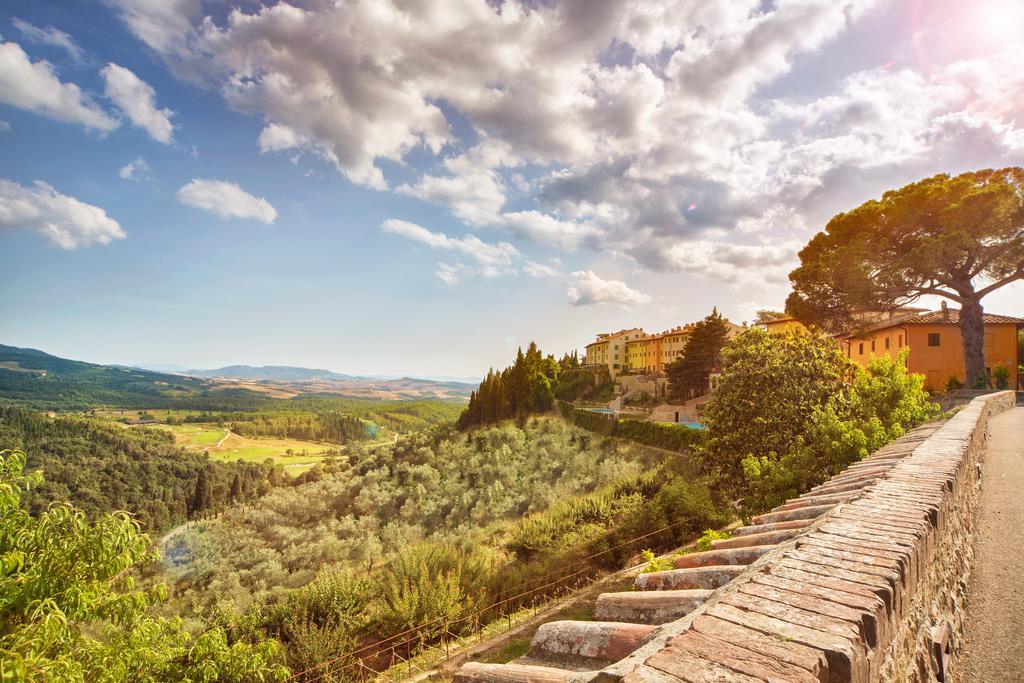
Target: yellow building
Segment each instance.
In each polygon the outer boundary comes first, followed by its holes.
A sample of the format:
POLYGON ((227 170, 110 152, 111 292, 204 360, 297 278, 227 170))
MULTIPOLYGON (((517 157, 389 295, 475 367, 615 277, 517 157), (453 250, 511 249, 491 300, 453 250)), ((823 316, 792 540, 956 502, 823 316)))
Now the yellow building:
MULTIPOLYGON (((967 383, 962 339, 959 327, 959 309, 945 309, 937 311, 907 314, 884 322, 866 331, 839 337, 849 358, 865 366, 874 357, 895 357, 905 347, 909 347, 907 366, 910 372, 924 374, 928 388, 942 391, 951 377, 963 384, 967 383)), ((1018 331, 1024 328, 1024 318, 985 313, 983 317, 984 327, 984 351, 986 371, 990 376, 996 367, 1003 366, 1008 370, 1010 388, 1018 388, 1018 331)))
POLYGON ((627 369, 633 372, 641 372, 645 371, 645 353, 648 340, 652 336, 644 334, 626 342, 627 369))
POLYGON ((610 373, 613 377, 629 368, 629 359, 627 353, 627 345, 630 341, 647 336, 641 328, 632 328, 612 333, 603 333, 598 335, 596 341, 586 346, 586 364, 604 364, 608 366, 610 373))
POLYGON ((792 330, 799 331, 808 331, 805 325, 793 317, 787 315, 767 322, 759 323, 760 326, 772 333, 784 333, 792 330))

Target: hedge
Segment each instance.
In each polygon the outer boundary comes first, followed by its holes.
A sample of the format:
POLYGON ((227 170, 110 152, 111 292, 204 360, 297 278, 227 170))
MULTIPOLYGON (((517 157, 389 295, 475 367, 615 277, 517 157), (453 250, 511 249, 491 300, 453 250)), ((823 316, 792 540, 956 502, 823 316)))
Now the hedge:
POLYGON ((561 402, 559 406, 562 417, 578 427, 607 436, 615 436, 655 447, 682 452, 703 442, 705 435, 704 430, 696 429, 681 425, 651 422, 633 419, 618 420, 614 415, 579 409, 567 403, 561 402))

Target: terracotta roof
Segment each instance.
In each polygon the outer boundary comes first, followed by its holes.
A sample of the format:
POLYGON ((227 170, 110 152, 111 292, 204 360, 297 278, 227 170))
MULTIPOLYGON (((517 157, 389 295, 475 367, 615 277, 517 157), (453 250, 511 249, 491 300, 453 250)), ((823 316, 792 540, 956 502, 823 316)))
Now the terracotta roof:
MULTIPOLYGON (((959 309, 950 308, 945 313, 941 310, 898 316, 890 320, 882 321, 870 327, 833 335, 838 339, 860 338, 882 330, 906 325, 927 324, 940 324, 959 325, 959 309)), ((983 324, 987 325, 996 324, 1017 324, 1024 325, 1024 318, 995 314, 983 313, 983 324)))
MULTIPOLYGON (((899 324, 959 324, 959 309, 951 309, 944 311, 931 311, 915 316, 903 321, 899 324)), ((983 313, 983 324, 1024 324, 1024 318, 995 314, 983 313)))

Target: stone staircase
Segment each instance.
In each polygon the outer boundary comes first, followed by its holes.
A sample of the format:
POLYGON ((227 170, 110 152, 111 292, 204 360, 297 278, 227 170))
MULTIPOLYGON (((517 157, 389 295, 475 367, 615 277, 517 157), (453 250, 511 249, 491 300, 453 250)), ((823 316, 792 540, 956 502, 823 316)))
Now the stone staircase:
MULTIPOLYGON (((637 575, 633 591, 600 594, 595 602, 594 621, 555 621, 541 625, 524 656, 505 664, 465 663, 455 676, 456 683, 541 683, 621 680, 613 667, 659 633, 662 626, 687 616, 762 556, 804 534, 837 504, 857 498, 942 425, 934 423, 915 429, 817 487, 751 520, 751 525, 734 529, 731 538, 713 541, 710 550, 679 556, 673 569, 637 575)), ((765 621, 791 619, 793 614, 771 616, 771 610, 794 595, 790 590, 800 581, 801 601, 815 600, 815 589, 831 596, 825 615, 852 608, 887 608, 871 591, 857 590, 840 594, 856 604, 846 607, 834 603, 834 590, 852 591, 844 580, 844 552, 850 549, 815 540, 814 553, 832 558, 829 565, 797 563, 757 578, 757 591, 747 591, 744 585, 699 617, 675 640, 674 665, 691 660, 691 665, 707 674, 700 681, 820 681, 829 665, 819 653, 819 661, 805 661, 813 651, 738 625, 729 610, 755 610, 765 621), (767 675, 741 674, 756 671, 770 659, 774 669, 767 675), (713 663, 724 657, 736 663, 728 669, 713 663), (808 574, 808 567, 817 567, 816 574, 808 574), (766 591, 774 595, 771 601, 764 598, 766 591)), ((866 620, 859 636, 867 642, 877 641, 882 620, 866 620)), ((803 624, 823 637, 833 624, 803 624)), ((631 675, 628 680, 648 681, 631 675)))

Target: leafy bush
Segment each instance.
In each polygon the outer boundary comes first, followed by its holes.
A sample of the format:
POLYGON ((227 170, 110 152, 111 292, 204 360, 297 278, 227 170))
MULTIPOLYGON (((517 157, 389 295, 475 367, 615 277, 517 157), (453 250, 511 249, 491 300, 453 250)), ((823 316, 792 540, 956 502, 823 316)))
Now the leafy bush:
POLYGON ((566 369, 560 374, 554 388, 554 397, 561 401, 598 400, 610 392, 614 386, 607 365, 566 369))
POLYGON ((649 549, 642 550, 642 557, 647 564, 641 571, 641 573, 650 573, 671 570, 674 566, 673 557, 657 557, 655 553, 649 549))
POLYGON ((964 388, 964 384, 958 380, 958 378, 954 375, 950 375, 944 387, 945 392, 950 392, 960 390, 964 388))
POLYGON ((719 486, 743 496, 745 512, 754 513, 769 509, 823 481, 933 415, 937 409, 925 393, 923 376, 906 372, 906 351, 896 359, 876 358, 865 369, 843 357, 835 342, 801 333, 774 335, 753 329, 733 340, 722 353, 725 363, 719 387, 704 410, 708 426, 707 465, 719 474, 719 486), (730 480, 743 485, 729 487, 730 480))
POLYGON ((1005 390, 1009 388, 1009 370, 1005 365, 1000 365, 995 367, 992 373, 992 376, 995 388, 999 390, 1005 390))
POLYGON ((124 512, 108 514, 90 523, 83 512, 68 504, 56 504, 35 518, 20 506, 22 494, 42 481, 41 474, 23 475, 25 456, 21 451, 0 452, 0 680, 114 681, 133 680, 189 681, 193 680, 244 681, 285 680, 289 672, 278 663, 278 645, 272 641, 228 644, 225 632, 215 627, 193 637, 178 619, 165 619, 149 615, 151 606, 166 598, 166 588, 158 585, 149 591, 138 591, 127 569, 156 557, 148 537, 140 533, 138 525, 124 512), (102 639, 85 634, 102 631, 102 639))
POLYGON ((697 540, 696 549, 698 552, 711 550, 713 541, 727 539, 731 537, 731 533, 727 531, 718 531, 714 529, 706 529, 697 540))
POLYGON ((682 452, 687 451, 704 442, 706 432, 683 425, 645 421, 634 419, 626 419, 618 420, 613 414, 580 409, 566 403, 559 403, 559 410, 562 417, 576 426, 607 436, 615 436, 655 447, 682 452))

